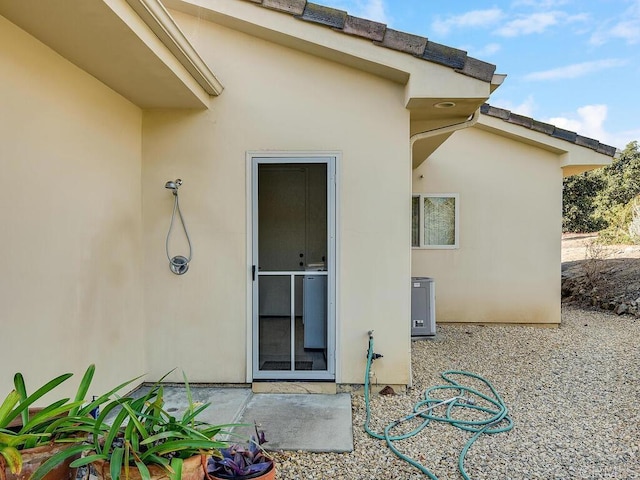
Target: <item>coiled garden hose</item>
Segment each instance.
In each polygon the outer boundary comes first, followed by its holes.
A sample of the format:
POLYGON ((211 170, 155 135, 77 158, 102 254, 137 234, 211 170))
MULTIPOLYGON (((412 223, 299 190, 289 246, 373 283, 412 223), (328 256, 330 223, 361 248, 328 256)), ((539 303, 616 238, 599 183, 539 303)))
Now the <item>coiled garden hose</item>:
POLYGON ((424 393, 424 399, 414 404, 413 413, 390 423, 384 429, 383 434, 375 433, 369 428, 370 412, 369 378, 371 366, 374 356, 374 342, 372 332, 369 333, 369 346, 365 376, 365 396, 366 416, 364 424, 365 431, 371 436, 380 440, 385 440, 387 445, 396 456, 412 465, 425 474, 432 480, 438 480, 437 476, 416 460, 400 452, 394 443, 414 436, 421 432, 432 421, 447 423, 473 434, 462 449, 458 458, 458 468, 464 480, 471 480, 464 466, 465 456, 477 439, 484 434, 496 434, 508 431, 513 428, 513 422, 509 415, 503 400, 490 382, 479 375, 464 371, 449 370, 440 374, 447 384, 429 387, 424 393), (491 396, 471 387, 462 385, 450 377, 459 376, 475 379, 483 383, 491 393, 491 396), (399 425, 415 418, 422 419, 421 423, 412 431, 396 436, 391 435, 391 431, 399 425), (456 413, 460 413, 462 409, 469 409, 486 414, 486 418, 479 420, 466 420, 456 417, 456 413), (456 395, 444 400, 431 395, 441 391, 453 391, 456 395), (446 405, 446 412, 441 416, 435 414, 433 410, 446 405), (483 405, 477 405, 476 397, 480 401, 484 400, 483 405))

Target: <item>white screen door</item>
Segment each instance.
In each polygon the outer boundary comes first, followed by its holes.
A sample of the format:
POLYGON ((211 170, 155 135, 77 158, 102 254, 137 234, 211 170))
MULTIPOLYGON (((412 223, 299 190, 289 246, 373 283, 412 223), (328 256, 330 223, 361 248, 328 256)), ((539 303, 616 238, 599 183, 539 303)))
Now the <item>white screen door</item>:
POLYGON ((279 379, 286 380, 335 379, 335 157, 270 157, 254 156, 252 160, 252 300, 253 379, 279 379))

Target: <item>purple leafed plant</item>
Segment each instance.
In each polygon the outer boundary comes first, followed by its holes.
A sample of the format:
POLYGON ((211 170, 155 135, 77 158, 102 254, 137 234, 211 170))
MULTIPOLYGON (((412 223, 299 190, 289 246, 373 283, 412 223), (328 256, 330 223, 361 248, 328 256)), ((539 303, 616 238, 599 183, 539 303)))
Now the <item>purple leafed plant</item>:
POLYGON ((235 479, 239 479, 251 476, 258 476, 268 471, 273 464, 273 460, 264 450, 261 445, 267 442, 264 432, 258 430, 256 424, 255 428, 256 434, 252 436, 247 445, 235 444, 223 449, 219 449, 220 457, 211 457, 208 462, 207 469, 208 473, 221 478, 235 479))

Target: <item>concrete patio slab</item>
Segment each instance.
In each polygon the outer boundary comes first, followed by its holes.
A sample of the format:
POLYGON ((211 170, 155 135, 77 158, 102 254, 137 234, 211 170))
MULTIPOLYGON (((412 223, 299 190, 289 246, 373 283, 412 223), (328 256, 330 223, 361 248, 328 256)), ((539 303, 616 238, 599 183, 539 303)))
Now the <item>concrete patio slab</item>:
POLYGON ((268 442, 264 447, 268 450, 285 450, 315 452, 353 452, 353 442, 351 400, 349 394, 326 395, 322 394, 253 394, 240 418, 240 423, 257 423, 265 432, 268 442))
MULTIPOLYGON (((254 421, 265 431, 268 442, 264 447, 268 450, 285 450, 315 452, 353 452, 353 443, 351 399, 349 394, 274 394, 254 393, 248 388, 236 388, 214 387, 191 385, 192 400, 198 404, 211 403, 210 407, 203 411, 199 419, 215 425, 238 423, 252 425, 234 429, 234 433, 244 438, 252 434, 254 421)), ((165 410, 177 417, 182 415, 187 406, 186 389, 182 386, 164 385, 165 410)), ((129 395, 138 398, 146 394, 151 387, 143 385, 129 395)), ((117 412, 112 412, 107 421, 113 418, 117 412)))
MULTIPOLYGON (((197 404, 211 403, 211 405, 200 414, 198 419, 211 424, 217 425, 237 422, 241 413, 251 396, 251 390, 243 388, 201 387, 191 385, 191 393, 193 402, 197 404)), ((188 405, 187 400, 186 389, 181 386, 164 386, 164 392, 165 410, 177 417, 182 416, 188 405)), ((143 385, 129 395, 138 399, 148 393, 151 387, 143 385)))

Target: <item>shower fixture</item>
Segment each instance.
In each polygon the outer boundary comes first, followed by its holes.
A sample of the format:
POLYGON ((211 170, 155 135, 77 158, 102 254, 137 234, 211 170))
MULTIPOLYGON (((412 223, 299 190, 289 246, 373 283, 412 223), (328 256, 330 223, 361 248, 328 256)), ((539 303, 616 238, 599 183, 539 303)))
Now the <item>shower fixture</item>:
POLYGON ((179 204, 178 189, 183 183, 181 179, 177 179, 174 181, 167 181, 164 188, 170 189, 175 197, 173 211, 170 224, 165 243, 167 257, 170 263, 170 268, 173 273, 177 275, 181 275, 187 272, 189 268, 189 263, 192 258, 192 246, 189 236, 179 204), (189 253, 188 257, 177 255, 172 257, 169 253, 169 243, 170 237, 173 227, 174 220, 176 216, 177 211, 189 248, 189 253))
POLYGON ((181 179, 177 179, 174 181, 170 181, 166 182, 165 187, 166 188, 172 190, 174 195, 177 195, 178 188, 182 185, 182 181, 181 179))

